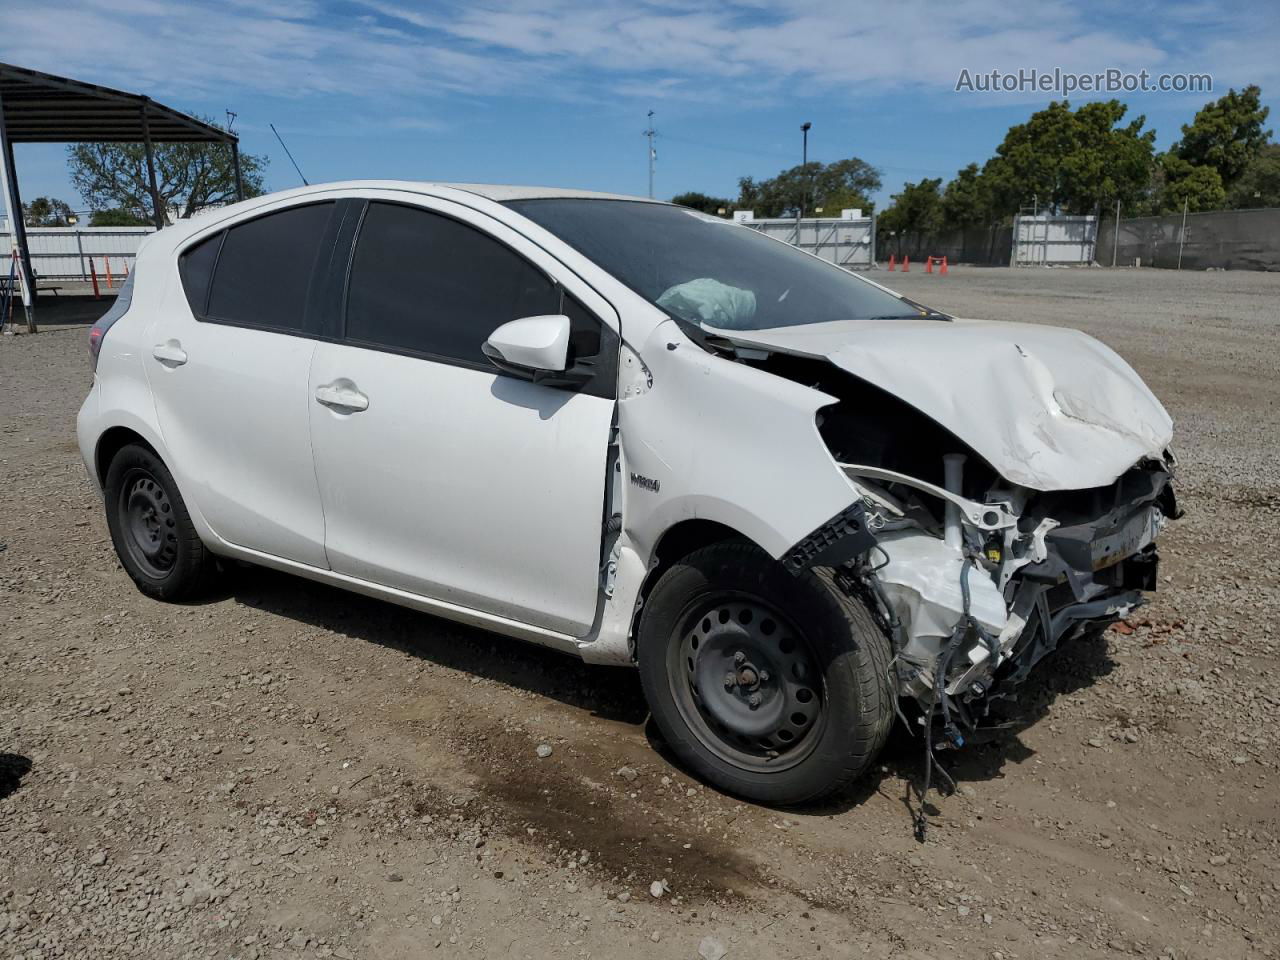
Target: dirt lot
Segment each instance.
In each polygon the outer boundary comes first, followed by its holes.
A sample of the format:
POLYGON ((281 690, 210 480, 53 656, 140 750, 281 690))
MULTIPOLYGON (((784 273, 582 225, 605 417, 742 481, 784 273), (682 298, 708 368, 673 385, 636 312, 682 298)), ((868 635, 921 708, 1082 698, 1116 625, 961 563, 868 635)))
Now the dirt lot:
POLYGON ((1174 413, 1186 517, 1164 536, 1161 593, 1103 641, 1062 650, 1039 668, 1018 726, 951 759, 961 792, 938 801, 927 844, 915 843, 904 798, 920 764, 918 742, 899 732, 864 789, 828 809, 780 812, 741 804, 690 780, 655 743, 632 671, 586 667, 562 656, 270 572, 245 571, 209 603, 170 607, 142 598, 117 565, 73 440, 74 415, 88 384, 83 325, 0 340, 0 957, 282 957, 815 957, 1273 957, 1280 949, 1277 624, 1280 620, 1280 274, 953 269, 948 277, 908 276, 879 274, 903 292, 960 315, 1078 325, 1120 350, 1174 413))

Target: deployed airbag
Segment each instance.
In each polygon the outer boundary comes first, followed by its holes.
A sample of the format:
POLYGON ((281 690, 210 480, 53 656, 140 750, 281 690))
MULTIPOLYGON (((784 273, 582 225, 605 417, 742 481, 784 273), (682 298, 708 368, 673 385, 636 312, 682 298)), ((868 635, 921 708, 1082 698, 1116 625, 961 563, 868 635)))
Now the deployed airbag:
POLYGON ((745 327, 755 314, 757 305, 755 295, 752 291, 734 287, 711 278, 698 278, 669 288, 656 301, 659 306, 692 323, 702 323, 725 329, 739 329, 745 327))

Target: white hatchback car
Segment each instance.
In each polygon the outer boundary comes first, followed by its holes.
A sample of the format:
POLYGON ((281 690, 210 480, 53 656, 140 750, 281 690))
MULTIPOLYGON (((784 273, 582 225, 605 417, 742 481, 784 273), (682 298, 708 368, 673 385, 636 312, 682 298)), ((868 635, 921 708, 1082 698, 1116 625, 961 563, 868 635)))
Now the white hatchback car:
POLYGON ((607 663, 636 663, 658 730, 692 771, 733 794, 773 804, 807 802, 843 788, 870 765, 902 705, 924 733, 929 758, 934 731, 957 747, 996 696, 1007 695, 1057 644, 1126 615, 1156 583, 1155 535, 1175 515, 1169 416, 1129 366, 1105 346, 1071 329, 953 319, 744 226, 660 202, 563 190, 375 181, 320 185, 252 199, 167 228, 144 242, 127 285, 91 333, 95 380, 77 421, 83 460, 103 492, 110 533, 124 568, 147 595, 172 600, 203 590, 223 558, 273 567, 607 663))

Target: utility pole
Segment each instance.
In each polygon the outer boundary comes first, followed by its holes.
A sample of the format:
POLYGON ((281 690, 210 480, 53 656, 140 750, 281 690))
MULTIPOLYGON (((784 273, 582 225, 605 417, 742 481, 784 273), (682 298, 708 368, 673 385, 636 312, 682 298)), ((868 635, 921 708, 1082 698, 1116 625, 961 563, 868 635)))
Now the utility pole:
POLYGON ((799 213, 798 212, 797 221, 802 218, 807 197, 808 178, 807 163, 807 140, 808 132, 811 128, 812 124, 806 121, 801 125, 802 135, 802 173, 805 178, 805 185, 802 189, 802 194, 799 213))
POLYGON ((1113 251, 1111 261, 1111 267, 1116 267, 1117 258, 1118 240, 1120 229, 1120 223, 1121 201, 1117 198, 1116 205, 1116 212, 1114 233, 1113 240, 1113 251))
POLYGON ((1183 248, 1185 240, 1186 224, 1188 209, 1189 197, 1184 197, 1184 208, 1182 214, 1182 219, 1179 242, 1177 269, 1180 270, 1183 256, 1183 248))
POLYGON ((651 200, 654 196, 654 180, 656 156, 655 142, 656 133, 653 122, 654 111, 650 109, 647 114, 648 122, 648 127, 642 134, 648 138, 648 196, 651 200))

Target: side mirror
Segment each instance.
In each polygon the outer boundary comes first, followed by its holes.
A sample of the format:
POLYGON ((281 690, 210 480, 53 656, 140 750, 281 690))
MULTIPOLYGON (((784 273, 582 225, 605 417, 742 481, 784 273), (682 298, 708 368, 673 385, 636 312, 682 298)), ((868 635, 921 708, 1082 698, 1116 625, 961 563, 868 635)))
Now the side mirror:
POLYGON ((563 372, 567 366, 570 329, 570 319, 563 315, 544 315, 520 318, 504 324, 494 330, 482 348, 486 356, 498 367, 505 370, 513 366, 532 371, 544 371, 563 372))
POLYGON ((590 380, 591 372, 569 368, 569 343, 572 322, 566 315, 542 315, 522 318, 505 323, 496 329, 482 346, 482 351, 494 366, 506 374, 549 386, 575 386, 590 380))

